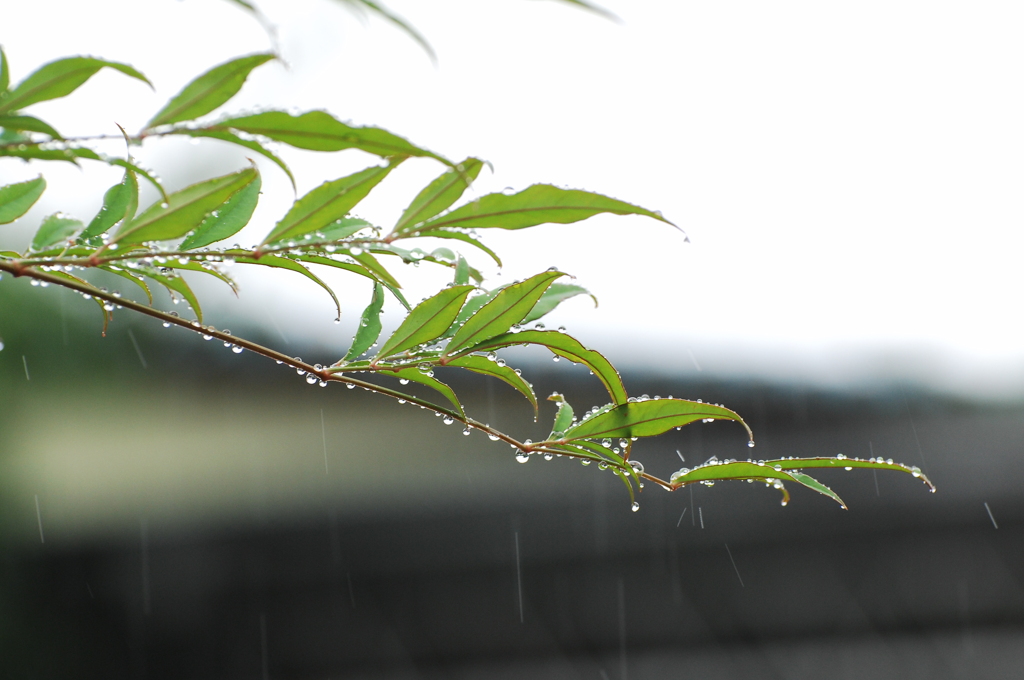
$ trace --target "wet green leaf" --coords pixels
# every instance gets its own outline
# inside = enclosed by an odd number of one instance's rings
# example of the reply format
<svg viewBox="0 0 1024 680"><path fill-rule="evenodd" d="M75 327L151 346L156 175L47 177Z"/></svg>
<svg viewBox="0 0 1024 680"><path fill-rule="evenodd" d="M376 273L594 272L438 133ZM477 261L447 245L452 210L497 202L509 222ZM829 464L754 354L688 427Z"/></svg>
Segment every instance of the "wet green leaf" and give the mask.
<svg viewBox="0 0 1024 680"><path fill-rule="evenodd" d="M167 197L159 181L149 171L126 159L101 155L90 149L64 145L55 146L52 142L45 143L45 147L41 143L27 142L19 143L0 144L0 156L15 157L30 160L64 161L77 165L79 159L93 160L105 163L109 165L130 169L151 183L161 194L165 201Z"/></svg>
<svg viewBox="0 0 1024 680"><path fill-rule="evenodd" d="M438 155L416 146L404 139L385 130L374 127L353 127L343 123L324 111L314 111L295 116L283 111L270 111L252 115L227 119L206 127L216 130L235 130L272 139L298 148L317 151L336 151L354 148L383 157L404 156L431 157L450 165L451 163Z"/></svg>
<svg viewBox="0 0 1024 680"><path fill-rule="evenodd" d="M231 132L222 130L210 130L203 128L192 129L184 128L176 131L176 133L196 138L208 138L226 142L252 150L275 163L288 177L294 191L296 187L295 179L290 169L284 161L257 141L249 139L244 139Z"/></svg>
<svg viewBox="0 0 1024 680"><path fill-rule="evenodd" d="M98 267L102 270L130 281L142 289L146 296L149 304L152 305L153 302L151 289L142 277L129 270L114 266L107 265Z"/></svg>
<svg viewBox="0 0 1024 680"><path fill-rule="evenodd" d="M453 281L455 285L465 285L469 283L470 272L470 268L466 259L460 255L459 255L456 262L455 273Z"/></svg>
<svg viewBox="0 0 1024 680"><path fill-rule="evenodd" d="M476 346L463 350L463 353L474 352L484 352L506 346L532 344L546 346L557 355L587 366L603 383L616 404L625 404L628 396L622 383L621 378L610 362L598 352L586 348L575 338L557 331L532 330L504 334L486 341Z"/></svg>
<svg viewBox="0 0 1024 680"><path fill-rule="evenodd" d="M478 311L465 322L452 338L445 355L455 354L466 347L478 344L488 339L505 333L515 324L519 323L529 313L551 283L565 274L555 271L536 275L522 282L505 287Z"/></svg>
<svg viewBox="0 0 1024 680"><path fill-rule="evenodd" d="M253 69L275 58L274 54L264 53L238 58L213 68L192 81L149 121L147 128L194 119L211 112L230 100L241 88Z"/></svg>
<svg viewBox="0 0 1024 680"><path fill-rule="evenodd" d="M553 438L557 433L561 433L568 429L572 423L574 412L572 407L565 399L563 395L555 393L548 397L548 401L553 401L558 404L558 410L552 426L552 435L548 438Z"/></svg>
<svg viewBox="0 0 1024 680"><path fill-rule="evenodd" d="M427 237L459 240L470 244L488 254L500 268L502 261L496 253L477 239L466 233L459 231L438 229L438 230L419 231L414 235L418 237Z"/></svg>
<svg viewBox="0 0 1024 680"><path fill-rule="evenodd" d="M51 126L45 122L33 116L21 115L0 115L0 128L19 131L37 132L49 135L51 138L59 140L62 139L61 135Z"/></svg>
<svg viewBox="0 0 1024 680"><path fill-rule="evenodd" d="M468 158L460 164L448 170L425 187L405 210L393 229L393 233L400 234L408 228L415 226L447 209L461 197L471 182L477 178L483 166L483 162L475 158Z"/></svg>
<svg viewBox="0 0 1024 680"><path fill-rule="evenodd" d="M428 386L444 395L454 406L461 417L465 418L465 414L463 408L454 391L446 384L433 377L421 372L416 368L407 368L396 371L384 373L387 375L393 375L398 378L416 382Z"/></svg>
<svg viewBox="0 0 1024 680"><path fill-rule="evenodd" d="M198 300L188 284L182 276L165 274L153 268L147 267L139 267L136 271L162 285L170 291L176 292L182 296L189 304L196 315L198 322L202 324L202 311Z"/></svg>
<svg viewBox="0 0 1024 680"><path fill-rule="evenodd" d="M485 357L477 355L468 355L449 361L446 365L450 367L460 367L480 374L497 378L510 385L526 397L534 408L536 414L538 407L536 396L531 386L509 366L501 366Z"/></svg>
<svg viewBox="0 0 1024 680"><path fill-rule="evenodd" d="M413 232L428 230L459 228L483 228L520 229L547 223L572 223L603 213L646 216L671 224L661 214L598 194L584 191L562 189L550 185L536 184L516 194L508 195L501 193L490 194L425 222L422 226L409 230Z"/></svg>
<svg viewBox="0 0 1024 680"><path fill-rule="evenodd" d="M183 242L180 247L181 250L189 250L202 247L225 239L235 234L248 224L257 205L261 188L261 178L257 175L254 180L245 185L214 211L208 214L200 224Z"/></svg>
<svg viewBox="0 0 1024 680"><path fill-rule="evenodd" d="M292 271L301 274L315 283L328 292L335 304L338 318L340 318L341 312L340 304L333 290L318 277L297 261L289 258L276 255L266 254L257 259L244 255L244 251L229 250L224 252L234 257L237 264L253 264Z"/></svg>
<svg viewBox="0 0 1024 680"><path fill-rule="evenodd" d="M445 289L416 306L389 339L383 344L377 356L383 358L393 355L439 338L452 324L470 292L475 288L472 286L455 286Z"/></svg>
<svg viewBox="0 0 1024 680"><path fill-rule="evenodd" d="M100 70L106 67L111 68L152 86L146 77L129 65L88 57L72 57L51 62L39 68L7 93L0 93L0 114L21 109L38 102L60 98L70 94Z"/></svg>
<svg viewBox="0 0 1024 680"><path fill-rule="evenodd" d="M934 485L917 467L884 461L880 459L874 460L866 460L858 458L836 457L816 457L814 458L796 458L767 460L763 462L770 467L785 470L813 468L854 469L852 468L899 471L910 474L921 481L934 490Z"/></svg>
<svg viewBox="0 0 1024 680"><path fill-rule="evenodd" d="M381 281L375 274L359 264L344 262L316 255L304 254L293 256L293 259L304 262L323 265L352 272L384 285L408 311L411 307L406 299L399 289L395 288L385 281Z"/></svg>
<svg viewBox="0 0 1024 680"><path fill-rule="evenodd" d="M746 428L752 440L753 436L746 424L739 415L729 409L711 404L680 399L654 399L646 401L626 403L582 421L564 433L567 439L656 436L676 427L680 427L699 420L710 419L732 420L738 422Z"/></svg>
<svg viewBox="0 0 1024 680"><path fill-rule="evenodd" d="M7 185L0 187L0 224L6 224L12 222L25 214L35 204L46 188L45 179L41 176L35 179Z"/></svg>
<svg viewBox="0 0 1024 680"><path fill-rule="evenodd" d="M0 49L0 93L6 92L9 87L9 68L6 56L1 46Z"/></svg>
<svg viewBox="0 0 1024 680"><path fill-rule="evenodd" d="M43 220L31 243L32 250L38 251L66 240L84 226L81 221L63 216L58 213L47 217Z"/></svg>
<svg viewBox="0 0 1024 680"><path fill-rule="evenodd" d="M170 195L165 205L158 202L149 207L128 224L123 225L112 241L120 243L139 243L172 239L181 237L199 226L211 211L216 210L230 198L257 179L259 174L254 167L237 172L197 183Z"/></svg>
<svg viewBox="0 0 1024 680"><path fill-rule="evenodd" d="M138 183L133 171L127 169L121 182L109 188L105 194L103 204L100 210L80 236L80 242L103 234L117 223L126 218L130 221L134 216L138 200Z"/></svg>
<svg viewBox="0 0 1024 680"><path fill-rule="evenodd" d="M289 211L268 235L264 240L264 244L279 242L291 238L297 239L329 227L338 220L344 219L352 209L404 159L396 159L383 166L374 166L345 177L324 183L297 200Z"/></svg>
<svg viewBox="0 0 1024 680"><path fill-rule="evenodd" d="M672 475L669 481L675 486L707 481L734 480L751 480L769 483L774 480L781 482L792 481L812 489L835 500L845 509L846 505L837 494L827 487L808 475L795 471L786 471L776 470L765 464L748 461L733 461L703 465L691 470L681 471ZM787 504L789 499L788 493L783 490L783 505Z"/></svg>
<svg viewBox="0 0 1024 680"><path fill-rule="evenodd" d="M384 301L384 293L382 284L375 283L370 304L363 312L351 347L345 356L343 361L350 361L356 359L365 352L377 341L382 329L380 317Z"/></svg>
<svg viewBox="0 0 1024 680"><path fill-rule="evenodd" d="M543 294L529 314L522 320L521 324L526 324L545 316L562 302L578 295L590 295L597 307L597 299L586 289L579 285L554 282Z"/></svg>

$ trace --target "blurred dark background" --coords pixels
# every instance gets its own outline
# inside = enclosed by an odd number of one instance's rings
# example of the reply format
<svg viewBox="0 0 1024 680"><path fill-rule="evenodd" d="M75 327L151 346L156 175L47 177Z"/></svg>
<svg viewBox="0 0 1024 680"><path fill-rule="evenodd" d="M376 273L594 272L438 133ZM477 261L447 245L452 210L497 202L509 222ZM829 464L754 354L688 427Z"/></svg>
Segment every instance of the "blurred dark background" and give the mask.
<svg viewBox="0 0 1024 680"><path fill-rule="evenodd" d="M846 500L849 511L805 489L793 489L793 503L781 508L777 491L758 485L723 483L669 494L647 484L635 514L618 479L564 460L517 462L507 447L444 425L428 412L332 385L322 390L270 362L122 312L103 338L96 318L68 316L63 294L17 283L0 287L0 440L0 678L595 678L1013 678L1024 668L1024 519L1021 403L974 403L893 382L857 392L735 380L674 381L663 375L625 374L631 394L672 395L722 402L746 416L757 436L756 456L880 455L920 466L939 487L935 495L909 474L825 471L819 476ZM713 456L746 458L745 436L736 424L713 422L644 442L635 456L662 476ZM509 388L449 376L475 416L524 437L543 436L553 408L549 403L532 432L530 406ZM604 399L586 370L526 357L524 367L542 396L558 387L580 411ZM328 357L326 348L306 347L301 355Z"/></svg>

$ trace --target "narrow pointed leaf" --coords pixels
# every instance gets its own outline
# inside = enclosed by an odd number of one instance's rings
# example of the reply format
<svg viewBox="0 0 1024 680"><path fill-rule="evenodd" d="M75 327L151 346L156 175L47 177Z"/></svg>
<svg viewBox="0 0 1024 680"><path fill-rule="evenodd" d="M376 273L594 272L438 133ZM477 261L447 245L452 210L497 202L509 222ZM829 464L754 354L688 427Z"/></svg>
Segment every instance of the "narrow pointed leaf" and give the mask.
<svg viewBox="0 0 1024 680"><path fill-rule="evenodd" d="M66 240L84 226L79 220L62 216L58 213L45 218L34 236L31 245L32 250L39 251Z"/></svg>
<svg viewBox="0 0 1024 680"><path fill-rule="evenodd" d="M469 283L470 272L470 268L466 259L459 254L456 264L453 282L457 285L465 285Z"/></svg>
<svg viewBox="0 0 1024 680"><path fill-rule="evenodd" d="M461 197L471 182L477 178L483 166L483 162L475 158L469 158L456 166L448 170L423 189L406 209L395 225L393 233L400 234L405 230L439 214L450 207Z"/></svg>
<svg viewBox="0 0 1024 680"><path fill-rule="evenodd" d="M235 257L236 263L245 264L253 264L292 271L299 273L312 281L328 292L335 304L338 317L339 319L341 314L340 302L331 288L308 269L298 262L292 259L275 255L263 255L258 259L242 255L243 251L230 250L225 252Z"/></svg>
<svg viewBox="0 0 1024 680"><path fill-rule="evenodd" d="M505 287L489 302L465 322L452 338L446 354L453 354L466 347L478 344L488 339L505 333L514 325L520 322L529 313L551 283L565 274L555 271L536 275L520 283Z"/></svg>
<svg viewBox="0 0 1024 680"><path fill-rule="evenodd" d="M919 479L932 489L935 488L931 481L915 466L909 466L898 463L891 463L881 460L867 460L856 458L818 457L814 458L799 458L768 460L764 463L773 468L777 467L783 470L823 468L840 468L844 469L853 468L868 468L878 470L892 470L907 473Z"/></svg>
<svg viewBox="0 0 1024 680"><path fill-rule="evenodd" d="M579 285L554 282L543 294L529 314L520 322L526 324L543 317L564 301L578 295L590 295L597 307L597 299L586 289Z"/></svg>
<svg viewBox="0 0 1024 680"><path fill-rule="evenodd" d="M0 187L0 224L6 224L12 222L27 213L43 193L46 187L45 179L41 176L35 179L7 185Z"/></svg>
<svg viewBox="0 0 1024 680"><path fill-rule="evenodd" d="M48 272L53 276L67 280L87 287L93 290L96 294L102 293L94 286L85 280L67 273L58 271ZM97 297L91 297L92 301L97 304L101 313L103 320L103 329L104 335L106 330L108 322L112 314L105 309L103 300Z"/></svg>
<svg viewBox="0 0 1024 680"><path fill-rule="evenodd" d="M556 393L548 397L548 401L555 401L558 405L558 410L552 426L552 434L564 432L572 424L574 412L572 407L565 399L563 395Z"/></svg>
<svg viewBox="0 0 1024 680"><path fill-rule="evenodd" d="M581 452L589 452L593 454L597 460L602 460L622 466L626 465L624 458L610 449L597 442L582 440L570 442L563 444L559 444L554 448L564 448L570 450L575 450Z"/></svg>
<svg viewBox="0 0 1024 680"><path fill-rule="evenodd" d="M449 361L446 365L450 367L460 367L480 374L497 378L510 385L526 397L534 408L536 414L538 407L536 396L531 386L509 366L501 366L485 357L477 355L468 355Z"/></svg>
<svg viewBox="0 0 1024 680"><path fill-rule="evenodd" d="M359 264L348 263L317 255L302 254L293 256L294 260L315 264L319 264L352 272L384 285L407 310L411 310L411 307L406 299L399 289L395 288L385 281L381 281L375 274Z"/></svg>
<svg viewBox="0 0 1024 680"><path fill-rule="evenodd" d="M188 261L183 264L178 259L171 259L160 267L175 270L194 271L214 277L228 285L237 296L238 292L238 288L237 284L233 279L217 269L207 266L202 263L193 261Z"/></svg>
<svg viewBox="0 0 1024 680"><path fill-rule="evenodd" d="M257 205L261 187L261 181L258 174L254 180L240 189L219 207L208 215L200 224L183 242L180 247L181 250L189 250L202 247L225 239L235 234L248 224Z"/></svg>
<svg viewBox="0 0 1024 680"><path fill-rule="evenodd" d="M0 94L0 114L21 109L38 102L60 98L70 94L100 70L105 67L111 68L152 86L146 77L129 65L88 57L72 57L51 62L41 67L8 92Z"/></svg>
<svg viewBox="0 0 1024 680"><path fill-rule="evenodd" d="M338 220L345 218L356 205L400 163L402 159L397 159L384 166L374 166L345 177L325 183L311 191L295 202L289 211L268 235L264 240L264 244L277 242L291 238L299 238L328 227Z"/></svg>
<svg viewBox="0 0 1024 680"><path fill-rule="evenodd" d="M324 111L314 111L295 116L283 111L271 111L252 115L227 119L207 127L216 130L234 130L264 137L288 144L297 148L318 151L336 151L353 148L359 149L382 157L399 156L431 157L450 165L451 163L438 155L416 146L406 140L383 129L374 127L355 127L344 124Z"/></svg>
<svg viewBox="0 0 1024 680"><path fill-rule="evenodd" d="M503 265L499 256L492 250L477 239L464 232L451 230L436 229L438 230L417 231L414 236L421 237L427 237L459 240L470 244L488 254L495 262L499 267Z"/></svg>
<svg viewBox="0 0 1024 680"><path fill-rule="evenodd" d="M197 227L204 221L209 213L219 207L235 194L256 180L259 174L253 167L238 172L197 183L170 195L166 203L166 208L159 202L152 205L128 224L122 226L113 240L120 243L139 243L172 239L181 237Z"/></svg>
<svg viewBox="0 0 1024 680"><path fill-rule="evenodd" d="M254 140L242 138L232 132L221 130L209 130L204 128L192 129L185 128L174 131L178 134L186 135L195 138L210 138L226 142L249 149L267 158L277 165L287 176L295 192L296 182L290 169L284 161L260 143Z"/></svg>
<svg viewBox="0 0 1024 680"><path fill-rule="evenodd" d="M109 188L105 194L102 207L80 236L80 242L101 235L127 216L128 221L133 218L134 214L128 214L129 206L133 206L137 207L138 193L138 183L134 173L127 169L121 182ZM134 213L134 207L130 211Z"/></svg>
<svg viewBox="0 0 1024 680"><path fill-rule="evenodd" d="M9 68L6 56L1 46L0 49L0 93L5 92L9 87Z"/></svg>
<svg viewBox="0 0 1024 680"><path fill-rule="evenodd" d="M598 352L586 348L573 337L557 331L547 331L533 330L506 334L492 338L476 346L463 350L463 353L472 352L484 352L506 346L532 344L546 346L554 353L571 361L584 364L601 380L616 404L626 404L628 396L618 373L607 359Z"/></svg>
<svg viewBox="0 0 1024 680"><path fill-rule="evenodd" d="M451 387L435 378L421 372L416 368L407 368L386 374L425 385L439 392L447 398L453 405L461 417L465 418L465 413L463 408L455 393Z"/></svg>
<svg viewBox="0 0 1024 680"><path fill-rule="evenodd" d="M36 132L42 133L48 135L52 138L58 140L62 139L61 135L51 126L45 122L33 116L21 115L0 115L0 127L9 130Z"/></svg>
<svg viewBox="0 0 1024 680"><path fill-rule="evenodd" d="M739 415L728 409L710 404L680 399L654 399L646 401L626 403L583 421L565 432L566 439L656 436L674 428L705 419L733 420L743 425L752 439L752 433Z"/></svg>
<svg viewBox="0 0 1024 680"><path fill-rule="evenodd" d="M134 273L130 270L112 266L100 266L102 270L130 281L142 289L146 296L149 304L152 305L153 302L151 289L142 277Z"/></svg>
<svg viewBox="0 0 1024 680"><path fill-rule="evenodd" d="M844 509L848 509L843 500L833 491L828 487L821 483L817 480L803 473L795 471L790 471L789 474L795 481L807 487L831 498L841 505Z"/></svg>
<svg viewBox="0 0 1024 680"><path fill-rule="evenodd" d="M550 185L536 184L514 195L499 193L490 194L445 214L429 220L411 231L435 230L441 228L486 228L521 229L547 223L572 223L603 213L622 215L643 215L671 224L660 214L643 208L598 194L584 191L562 189Z"/></svg>
<svg viewBox="0 0 1024 680"><path fill-rule="evenodd" d="M181 276L170 276L151 268L138 268L138 272L152 279L166 288L179 294L187 301L196 315L198 322L202 324L202 311L198 300L188 284Z"/></svg>
<svg viewBox="0 0 1024 680"><path fill-rule="evenodd" d="M439 338L452 324L470 292L475 287L466 285L447 288L417 305L381 348L377 356L383 358L412 348Z"/></svg>
<svg viewBox="0 0 1024 680"><path fill-rule="evenodd" d="M629 478L623 471L617 468L612 468L612 472L623 482L627 489L630 497L631 504L635 503L634 490Z"/></svg>
<svg viewBox="0 0 1024 680"><path fill-rule="evenodd" d="M191 82L147 123L147 128L194 119L204 115L218 108L237 94L253 69L275 58L274 54L264 53L238 58L213 68Z"/></svg>
<svg viewBox="0 0 1024 680"><path fill-rule="evenodd" d="M380 317L384 301L383 285L375 282L370 303L363 312L352 345L344 358L345 362L356 359L365 352L377 341L382 329Z"/></svg>
<svg viewBox="0 0 1024 680"><path fill-rule="evenodd" d="M425 38L409 23L379 3L369 0L341 0L345 3L355 7L364 6L376 14L398 27L421 46L427 53L431 60L436 64L437 62L437 56L432 48Z"/></svg>

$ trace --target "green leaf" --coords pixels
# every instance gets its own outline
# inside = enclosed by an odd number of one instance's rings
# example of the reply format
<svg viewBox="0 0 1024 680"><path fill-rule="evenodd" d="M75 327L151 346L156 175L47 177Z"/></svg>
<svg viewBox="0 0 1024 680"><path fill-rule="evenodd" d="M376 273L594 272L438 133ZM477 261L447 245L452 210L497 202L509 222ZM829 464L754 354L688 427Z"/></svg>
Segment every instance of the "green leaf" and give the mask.
<svg viewBox="0 0 1024 680"><path fill-rule="evenodd" d="M483 166L483 162L475 158L469 158L442 174L421 191L403 213L393 229L393 233L400 234L407 228L423 222L447 209L461 197L471 182L477 178Z"/></svg>
<svg viewBox="0 0 1024 680"><path fill-rule="evenodd" d="M146 77L129 65L88 57L72 57L51 62L41 67L8 92L0 94L0 114L18 110L38 102L60 98L70 94L105 66L111 68L152 86Z"/></svg>
<svg viewBox="0 0 1024 680"><path fill-rule="evenodd" d="M109 188L105 194L103 204L100 210L80 236L79 241L81 242L103 234L118 222L125 218L129 221L133 218L138 201L138 183L133 171L126 169L124 177L120 183ZM131 206L131 214L128 213Z"/></svg>
<svg viewBox="0 0 1024 680"><path fill-rule="evenodd" d="M38 251L66 240L84 226L81 221L72 218L68 218L58 213L49 216L44 219L33 238L31 245L32 250Z"/></svg>
<svg viewBox="0 0 1024 680"><path fill-rule="evenodd" d="M9 86L9 68L6 56L1 46L0 49L0 93L6 92Z"/></svg>
<svg viewBox="0 0 1024 680"><path fill-rule="evenodd" d="M467 260L459 254L456 262L455 273L453 281L454 285L464 285L468 284L470 276L470 268Z"/></svg>
<svg viewBox="0 0 1024 680"><path fill-rule="evenodd" d="M810 476L800 472L793 471L788 474L792 479L807 487L831 498L841 505L843 509L848 509L846 505L839 496L828 487L822 484Z"/></svg>
<svg viewBox="0 0 1024 680"><path fill-rule="evenodd" d="M861 468L868 468L878 470L892 470L907 473L919 479L933 490L935 488L931 481L915 466L909 466L898 463L893 463L877 459L866 460L858 458L834 457L817 457L813 458L797 458L768 460L763 462L770 467L785 470L813 468L840 468L844 469Z"/></svg>
<svg viewBox="0 0 1024 680"><path fill-rule="evenodd" d="M538 410L538 403L532 386L510 367L506 366L501 366L485 357L477 355L467 355L447 362L446 366L463 368L484 375L497 378L510 385L526 397L534 408L536 414Z"/></svg>
<svg viewBox="0 0 1024 680"><path fill-rule="evenodd" d="M568 429L572 424L574 412L570 404L565 400L564 396L558 393L554 393L548 397L548 400L558 403L558 410L553 423L551 436L548 439L554 438L557 433L561 433Z"/></svg>
<svg viewBox="0 0 1024 680"><path fill-rule="evenodd" d="M130 281L140 287L146 295L150 306L153 302L151 290L145 281L141 276L137 275L128 269L123 269L119 267L107 265L98 267L102 270Z"/></svg>
<svg viewBox="0 0 1024 680"><path fill-rule="evenodd" d="M474 352L485 352L507 346L531 344L546 346L554 353L575 362L584 364L601 380L616 404L626 404L628 396L618 373L607 359L597 351L586 349L577 339L558 331L547 331L533 330L506 334L493 338L473 347L463 350L463 353Z"/></svg>
<svg viewBox="0 0 1024 680"><path fill-rule="evenodd" d="M225 239L235 234L248 224L259 200L261 185L261 178L257 175L254 180L240 189L218 208L209 214L203 221L183 242L180 247L181 250L189 250L202 247Z"/></svg>
<svg viewBox="0 0 1024 680"><path fill-rule="evenodd" d="M354 360L364 353L377 341L382 329L380 317L384 301L383 285L375 282L370 303L363 312L352 345L343 360L348 361Z"/></svg>
<svg viewBox="0 0 1024 680"><path fill-rule="evenodd" d="M376 275L381 281L395 288L401 288L400 284L379 262L373 255L367 252L363 252L357 255L349 253L350 256Z"/></svg>
<svg viewBox="0 0 1024 680"><path fill-rule="evenodd" d="M423 373L416 368L407 368L396 371L387 373L401 379L412 381L428 386L444 395L455 407L460 416L465 417L465 413L463 408L454 391L446 384L427 374Z"/></svg>
<svg viewBox="0 0 1024 680"><path fill-rule="evenodd" d="M161 265L161 268L199 272L216 278L225 283L231 288L233 292L237 295L238 289L236 282L228 276L215 268L204 266L203 263L192 261L187 261L183 264L178 259L172 259Z"/></svg>
<svg viewBox="0 0 1024 680"><path fill-rule="evenodd" d="M520 229L547 223L573 223L601 213L647 216L671 224L660 214L643 208L598 194L577 190L568 190L549 185L536 184L514 195L499 193L489 194L450 212L427 221L422 226L408 230L413 233L428 230L459 228L483 228Z"/></svg>
<svg viewBox="0 0 1024 680"><path fill-rule="evenodd" d="M470 244L488 254L500 268L502 262L495 252L478 240L464 232L444 230L438 229L439 230L419 231L414 235L417 237L428 237L459 240Z"/></svg>
<svg viewBox="0 0 1024 680"><path fill-rule="evenodd" d="M399 156L431 157L451 166L446 159L412 144L406 140L385 130L374 127L353 127L343 123L324 111L314 111L295 116L283 111L269 111L248 116L227 119L207 127L214 130L234 130L261 136L291 145L297 148L318 151L336 151L353 148L362 150L382 157Z"/></svg>
<svg viewBox="0 0 1024 680"><path fill-rule="evenodd" d="M596 307L597 299L586 289L577 285L554 282L543 294L529 314L520 322L526 324L545 316L562 302L568 299L581 294L588 295L593 299Z"/></svg>
<svg viewBox="0 0 1024 680"><path fill-rule="evenodd" d="M556 271L538 274L522 282L505 287L489 302L466 321L453 337L445 353L446 355L455 354L460 350L507 332L512 326L520 322L527 315L554 280L565 274Z"/></svg>
<svg viewBox="0 0 1024 680"><path fill-rule="evenodd" d="M729 461L727 462L716 462L705 464L691 470L685 468L673 474L670 478L670 483L675 487L700 482L712 482L722 480L751 480L769 483L776 479L778 488L783 491L783 506L789 502L789 496L781 486L781 482L792 481L808 487L833 499L845 509L846 505L836 493L810 476L794 471L778 471L765 464L748 461Z"/></svg>
<svg viewBox="0 0 1024 680"><path fill-rule="evenodd" d="M57 146L54 142L38 143L0 143L0 156L16 157L26 160L40 160L63 161L78 165L78 159L84 159L102 162L107 164L132 170L149 181L161 194L163 198L167 199L162 186L159 182L150 172L128 160L116 157L101 155L90 149L63 145Z"/></svg>
<svg viewBox="0 0 1024 680"><path fill-rule="evenodd" d="M139 243L179 238L196 228L206 219L207 215L258 178L258 171L254 168L248 168L241 171L194 184L169 196L165 204L155 203L128 224L123 225L113 240L119 243Z"/></svg>
<svg viewBox="0 0 1024 680"><path fill-rule="evenodd" d="M238 58L215 67L192 81L149 121L147 128L194 119L211 112L224 104L239 92L252 70L277 57L269 53L261 53Z"/></svg>
<svg viewBox="0 0 1024 680"><path fill-rule="evenodd" d="M301 254L292 257L298 261L312 263L342 269L358 274L367 278L374 282L378 282L385 286L407 310L412 310L408 302L399 290L385 281L381 281L375 274L361 265L336 260L316 255L306 254Z"/></svg>
<svg viewBox="0 0 1024 680"><path fill-rule="evenodd" d="M628 402L582 421L564 433L566 439L656 436L676 427L680 427L699 420L712 419L733 420L743 425L753 441L753 436L749 428L739 415L729 409L711 404L680 399L653 399L640 402Z"/></svg>
<svg viewBox="0 0 1024 680"><path fill-rule="evenodd" d="M396 159L383 166L374 166L348 176L324 183L297 200L289 211L262 242L266 244L278 242L290 238L299 238L328 227L337 220L344 218L362 199L404 159Z"/></svg>
<svg viewBox="0 0 1024 680"><path fill-rule="evenodd" d="M41 176L35 179L0 187L0 224L6 224L12 222L25 214L35 204L46 188L45 179Z"/></svg>
<svg viewBox="0 0 1024 680"><path fill-rule="evenodd" d="M145 267L139 267L136 271L152 279L169 290L179 293L190 305L197 317L198 322L202 324L202 311L198 300L189 286L185 279L177 275L166 275L153 268Z"/></svg>
<svg viewBox="0 0 1024 680"><path fill-rule="evenodd" d="M234 262L244 264L253 264L293 271L301 274L315 283L328 292L335 304L338 317L340 319L341 311L340 304L333 290L318 277L301 264L290 258L269 254L262 255L258 259L246 256L244 251L229 250L224 253L236 258Z"/></svg>
<svg viewBox="0 0 1024 680"><path fill-rule="evenodd" d="M175 130L175 133L197 138L210 138L226 142L249 149L269 159L282 169L288 177L294 191L296 191L296 182L290 169L283 160L255 140L244 139L231 132L209 130L202 128L193 129L186 128Z"/></svg>
<svg viewBox="0 0 1024 680"><path fill-rule="evenodd" d="M378 358L384 358L439 338L452 324L470 292L475 288L474 286L453 286L445 289L416 306L399 327L383 345L377 355Z"/></svg>
<svg viewBox="0 0 1024 680"><path fill-rule="evenodd" d="M49 135L53 139L62 140L61 136L53 127L36 117L24 115L0 115L0 127L9 130L37 132Z"/></svg>

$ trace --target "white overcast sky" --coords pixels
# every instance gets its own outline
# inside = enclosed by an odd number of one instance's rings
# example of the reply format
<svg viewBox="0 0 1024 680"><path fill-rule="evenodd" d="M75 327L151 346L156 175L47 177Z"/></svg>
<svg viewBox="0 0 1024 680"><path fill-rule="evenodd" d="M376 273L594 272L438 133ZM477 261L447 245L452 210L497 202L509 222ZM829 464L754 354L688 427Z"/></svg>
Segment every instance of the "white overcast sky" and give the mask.
<svg viewBox="0 0 1024 680"><path fill-rule="evenodd" d="M598 294L600 309L576 299L554 319L616 359L679 372L743 373L842 383L887 373L973 393L1022 391L1024 358L1020 314L1024 155L1024 6L1010 2L719 0L713 2L607 1L621 24L558 3L526 0L392 0L389 5L425 33L440 57L436 67L408 37L376 19L364 24L328 0L258 0L276 29L288 70L275 63L258 69L231 109L253 106L323 108L355 123L380 125L453 159L475 155L493 162L496 174L482 177L476 193L543 182L598 191L661 211L685 230L690 239L651 219L612 217L491 237L507 262L502 281L557 265ZM69 135L113 128L113 120L136 129L192 76L234 56L269 49L268 35L246 13L218 0L37 2L6 6L0 36L16 81L44 62L63 55L90 54L134 64L156 83L156 93L115 73L103 73L73 96L78 105L44 104L31 109ZM325 298L300 282L286 292L248 276L242 303L290 329L330 340L340 333ZM3 183L45 171L54 189L25 222L60 208L88 219L116 174L88 166L86 173L4 162L0 168ZM216 174L244 164L240 154L184 145L156 144L137 153L175 188L199 173ZM423 160L407 164L361 213L385 225L441 167ZM292 153L302 191L375 161L358 153L324 156ZM252 241L285 211L291 193L279 170L261 162L266 186ZM347 335L367 295L362 286L341 284L355 296L346 308ZM282 298L270 310L253 301L268 290ZM185 168L180 161L196 154L207 164ZM425 272L398 269L410 285ZM75 205L54 202L57 196L75 196Z"/></svg>

